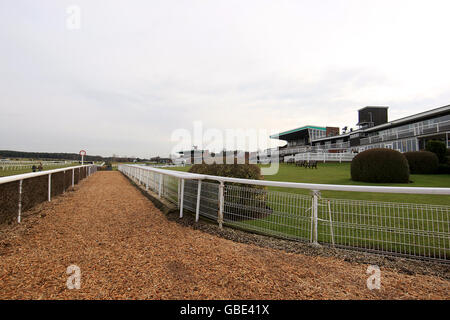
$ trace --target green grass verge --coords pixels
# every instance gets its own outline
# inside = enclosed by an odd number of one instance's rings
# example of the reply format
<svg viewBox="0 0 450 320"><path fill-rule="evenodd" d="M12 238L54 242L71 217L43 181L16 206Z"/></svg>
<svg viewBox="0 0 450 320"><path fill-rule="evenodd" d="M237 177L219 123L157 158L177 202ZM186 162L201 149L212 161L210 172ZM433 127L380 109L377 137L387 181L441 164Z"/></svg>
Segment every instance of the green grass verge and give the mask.
<svg viewBox="0 0 450 320"><path fill-rule="evenodd" d="M31 173L33 169L29 168L28 169L14 170L0 170L0 177L15 175L27 173ZM77 164L64 164L66 165L62 165L49 167L44 168L43 172L44 171L52 170L61 168L77 166Z"/></svg>
<svg viewBox="0 0 450 320"><path fill-rule="evenodd" d="M379 186L416 187L450 187L450 175L411 175L410 179L413 183L403 184L388 183L384 184L357 182L350 180L350 163L318 163L318 169L309 169L281 163L278 173L274 175L268 175L263 178L269 181L278 181L323 184L350 185ZM450 196L434 195L419 195L407 194L377 193L357 192L323 191L322 196L326 198L348 199L390 202L416 203L440 205L450 205ZM268 190L302 194L310 194L309 190L293 188L271 187ZM190 166L169 168L167 169L182 171L188 171Z"/></svg>
<svg viewBox="0 0 450 320"><path fill-rule="evenodd" d="M333 239L336 245L365 248L376 251L387 251L403 254L441 258L450 258L448 233L449 229L448 212L450 204L450 196L377 193L343 192L336 191L323 191L319 209L318 241L322 243L331 243ZM245 219L227 223L245 229L287 238L309 240L311 233L311 199L309 190L290 188L269 187L265 203L273 210L266 217L255 219ZM450 187L450 175L410 175L411 184L382 184L355 182L350 179L350 163L319 163L319 169L308 169L280 163L280 169L276 175L264 176L265 180L325 184L381 186L422 187ZM245 216L255 208L262 207L249 192L245 195L249 198L244 206L232 208L233 199L225 199L226 205L225 212L229 211ZM328 203L326 199L330 199L332 223L328 222L329 218ZM171 170L188 171L190 166L171 168ZM429 231L437 232L431 237ZM334 237L330 236L333 230Z"/></svg>

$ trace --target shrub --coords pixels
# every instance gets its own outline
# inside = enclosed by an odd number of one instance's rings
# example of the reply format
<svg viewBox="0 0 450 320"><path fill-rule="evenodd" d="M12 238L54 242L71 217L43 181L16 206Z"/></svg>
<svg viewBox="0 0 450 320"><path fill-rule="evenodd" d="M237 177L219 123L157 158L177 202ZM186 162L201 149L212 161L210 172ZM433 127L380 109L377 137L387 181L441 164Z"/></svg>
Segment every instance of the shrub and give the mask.
<svg viewBox="0 0 450 320"><path fill-rule="evenodd" d="M412 174L431 174L436 173L438 169L439 163L438 157L434 153L427 151L418 151L416 152L407 152L403 154L407 159L411 175Z"/></svg>
<svg viewBox="0 0 450 320"><path fill-rule="evenodd" d="M267 192L265 186L251 185L235 183L226 183L227 186L234 186L231 188L225 188L224 197L224 219L233 221L242 220L260 219L271 213L271 209L267 204ZM260 180L262 179L261 171L260 167L254 164L196 164L191 167L189 172L194 173L236 178ZM187 186L192 188L193 181L186 180L185 183ZM202 188L202 192L212 193L216 190L206 190L206 186ZM214 209L205 208L202 210L210 210L210 215L215 215Z"/></svg>
<svg viewBox="0 0 450 320"><path fill-rule="evenodd" d="M209 164L196 164L192 166L189 170L189 172L194 173L212 175L218 176L239 178L248 179L261 180L262 178L261 171L260 167L254 164L214 164L207 165Z"/></svg>
<svg viewBox="0 0 450 320"><path fill-rule="evenodd" d="M450 174L450 164L439 164L438 169L438 174Z"/></svg>
<svg viewBox="0 0 450 320"><path fill-rule="evenodd" d="M409 171L408 162L405 157L400 152L390 149L378 148L376 149L371 149L360 153L352 159L351 168L351 176L352 180L357 181L384 183L409 183Z"/></svg>
<svg viewBox="0 0 450 320"><path fill-rule="evenodd" d="M433 140L429 140L426 144L426 148L425 146L426 151L432 152L436 154L438 158L440 163L446 163L447 159L446 160L446 155L447 149L445 143L441 141Z"/></svg>

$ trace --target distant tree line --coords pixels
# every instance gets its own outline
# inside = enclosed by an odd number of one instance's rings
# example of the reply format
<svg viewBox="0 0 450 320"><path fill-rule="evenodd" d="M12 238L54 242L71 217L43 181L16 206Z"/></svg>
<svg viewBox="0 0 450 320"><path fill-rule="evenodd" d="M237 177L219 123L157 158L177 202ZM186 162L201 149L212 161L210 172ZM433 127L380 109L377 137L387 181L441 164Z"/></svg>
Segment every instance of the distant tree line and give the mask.
<svg viewBox="0 0 450 320"><path fill-rule="evenodd" d="M5 150L0 150L0 158L27 158L31 159L54 160L67 160L80 161L80 155L76 153L58 153L36 152L28 152ZM101 161L128 162L132 162L137 158L121 157L104 157L97 155L96 156L90 155L86 155L84 158L85 161ZM139 159L138 157L138 161L142 161L146 159Z"/></svg>

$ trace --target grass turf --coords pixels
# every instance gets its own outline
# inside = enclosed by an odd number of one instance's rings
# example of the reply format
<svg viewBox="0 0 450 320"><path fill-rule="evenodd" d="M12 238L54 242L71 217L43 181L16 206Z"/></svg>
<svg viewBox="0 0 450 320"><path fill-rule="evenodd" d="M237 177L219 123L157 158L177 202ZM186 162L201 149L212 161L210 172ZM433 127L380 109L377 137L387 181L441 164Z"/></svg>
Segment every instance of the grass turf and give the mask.
<svg viewBox="0 0 450 320"><path fill-rule="evenodd" d="M450 187L450 175L411 175L409 179L413 182L407 184L389 183L373 183L355 182L350 179L350 163L318 163L318 169L309 169L286 164L281 164L277 174L265 176L264 179L270 181L278 181L323 184L352 185L379 186L414 187ZM437 205L450 205L450 196L434 195L406 194L378 193L356 192L322 191L322 196L326 198L331 198L393 202L432 204ZM309 190L304 189L290 188L270 187L269 190L302 194L310 194ZM182 171L188 171L191 166L169 168L167 169Z"/></svg>
<svg viewBox="0 0 450 320"><path fill-rule="evenodd" d="M28 169L14 170L0 170L0 177L15 175L27 173L32 173L32 169L30 168L26 168ZM77 164L64 164L66 165L61 165L48 167L44 167L43 171L45 171L69 167L77 166Z"/></svg>
<svg viewBox="0 0 450 320"><path fill-rule="evenodd" d="M323 191L321 197L331 199L344 199L343 201L331 200L329 210L327 199L320 200L318 234L319 243L331 243L333 239L337 245L363 248L376 251L388 251L403 254L441 258L450 256L447 233L449 229L448 210L450 203L450 196L402 194ZM264 202L257 202L262 196L257 196L250 191L236 192L236 199L230 189L225 198L225 211L232 218L227 223L245 229L288 238L307 240L311 237L311 199L309 190L292 188L269 187ZM355 182L350 179L350 163L319 163L319 169L308 169L280 163L280 169L277 174L263 177L265 180L326 184L416 187L450 187L450 175L411 175L409 184L382 184ZM271 213L264 217L252 217L252 211L257 212L264 204L271 208ZM173 170L188 171L190 166L169 168ZM330 210L332 217L332 229L329 221ZM430 235L429 231L437 231L437 234ZM440 205L446 207L437 207L428 205ZM396 204L381 203L379 202L392 202ZM240 201L242 206L234 205ZM333 229L334 237L330 237Z"/></svg>

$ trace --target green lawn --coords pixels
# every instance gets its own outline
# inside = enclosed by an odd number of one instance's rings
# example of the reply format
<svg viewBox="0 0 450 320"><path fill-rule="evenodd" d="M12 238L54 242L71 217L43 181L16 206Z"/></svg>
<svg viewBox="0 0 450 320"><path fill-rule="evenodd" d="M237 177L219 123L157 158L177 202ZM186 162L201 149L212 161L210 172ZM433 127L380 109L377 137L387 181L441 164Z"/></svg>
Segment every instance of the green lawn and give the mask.
<svg viewBox="0 0 450 320"><path fill-rule="evenodd" d="M16 170L0 170L0 177L15 175L27 173L31 173L33 169L29 168L28 169ZM44 167L44 169L43 171L51 170L68 167L76 166L78 164L64 164L66 165L61 165L49 167Z"/></svg>
<svg viewBox="0 0 450 320"><path fill-rule="evenodd" d="M364 248L368 250L392 252L409 255L443 259L448 259L450 255L448 233L450 229L449 213L450 203L450 196L371 193L328 191L323 191L319 204L318 239L320 243L333 243L344 246ZM230 217L225 221L229 225L236 226L244 229L287 238L309 240L311 235L311 200L310 191L301 189L270 187L265 191L249 188L245 191L237 191L237 187L228 189L225 196L225 213ZM350 163L319 163L319 169L309 169L281 163L279 172L275 175L263 177L267 180L324 184L419 187L450 187L450 175L410 175L411 184L381 184L354 182L350 178ZM210 215L214 216L217 205L212 198ZM186 171L190 169L186 167L171 168L171 170ZM261 215L265 207L270 209L265 215Z"/></svg>
<svg viewBox="0 0 450 320"><path fill-rule="evenodd" d="M450 175L411 175L410 179L413 183L403 184L398 184L388 183L384 184L357 182L350 180L350 163L318 163L318 169L309 169L286 164L280 164L280 169L276 175L265 176L264 179L270 181L279 181L324 184L351 185L388 186L411 187L445 187L450 188ZM450 196L432 195L391 194L377 193L345 192L333 191L323 191L322 196L328 198L381 201L390 202L401 202L431 204L442 205L450 205ZM273 190L292 193L309 194L309 190L290 188L284 188L270 187L269 190ZM170 168L171 170L188 171L191 166Z"/></svg>

